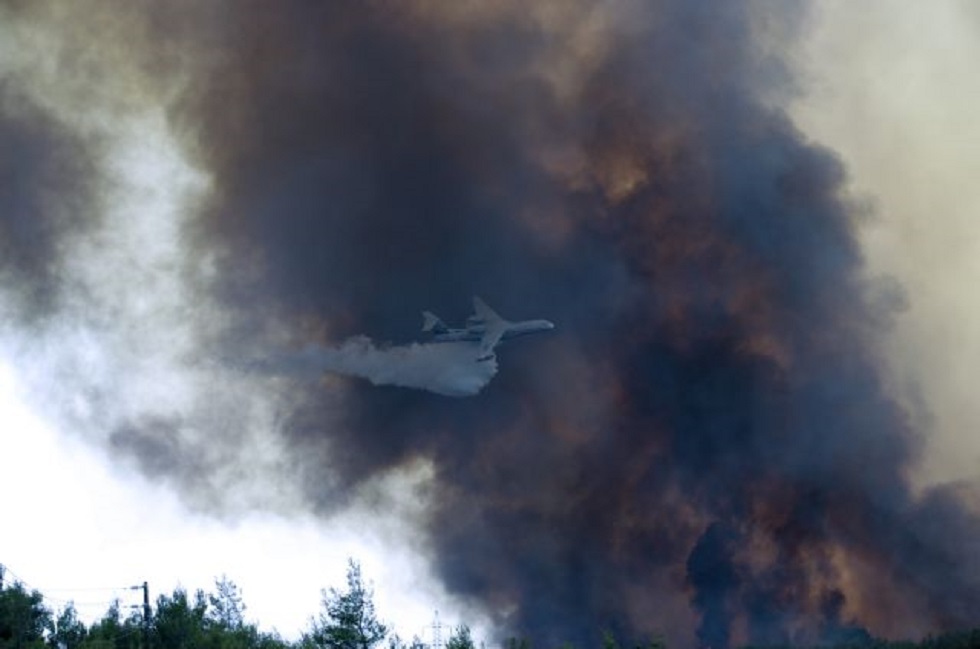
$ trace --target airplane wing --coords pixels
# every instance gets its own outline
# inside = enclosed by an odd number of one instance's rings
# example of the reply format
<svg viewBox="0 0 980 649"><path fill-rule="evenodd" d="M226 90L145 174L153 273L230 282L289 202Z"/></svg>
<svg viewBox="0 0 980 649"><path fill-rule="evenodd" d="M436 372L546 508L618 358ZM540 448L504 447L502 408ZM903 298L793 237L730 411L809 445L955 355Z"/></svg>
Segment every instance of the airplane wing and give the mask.
<svg viewBox="0 0 980 649"><path fill-rule="evenodd" d="M481 352L481 357L485 358L492 354L493 350L500 341L509 324L487 305L478 297L473 297L473 304L476 317L482 321L485 327L483 336L480 342Z"/></svg>
<svg viewBox="0 0 980 649"><path fill-rule="evenodd" d="M488 323L492 321L502 321L504 320L480 298L474 295L473 300L474 313L476 318L483 322Z"/></svg>
<svg viewBox="0 0 980 649"><path fill-rule="evenodd" d="M481 358L485 358L491 356L494 349L501 339L506 329L506 325L501 319L492 324L488 324L480 342L481 352Z"/></svg>

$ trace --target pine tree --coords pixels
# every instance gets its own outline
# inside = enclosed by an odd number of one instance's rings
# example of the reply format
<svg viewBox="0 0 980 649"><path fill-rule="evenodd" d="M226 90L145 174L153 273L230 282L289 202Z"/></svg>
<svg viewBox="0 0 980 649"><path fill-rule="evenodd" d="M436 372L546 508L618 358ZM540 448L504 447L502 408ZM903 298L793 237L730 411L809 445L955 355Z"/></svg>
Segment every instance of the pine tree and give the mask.
<svg viewBox="0 0 980 649"><path fill-rule="evenodd" d="M468 626L464 624L455 628L452 634L446 644L446 649L475 649L475 645Z"/></svg>
<svg viewBox="0 0 980 649"><path fill-rule="evenodd" d="M322 609L317 618L313 620L311 632L304 638L304 645L321 649L371 649L386 637L388 630L386 626L377 619L372 598L374 593L363 583L359 563L349 559L347 574L347 589L342 592L334 588L323 592Z"/></svg>

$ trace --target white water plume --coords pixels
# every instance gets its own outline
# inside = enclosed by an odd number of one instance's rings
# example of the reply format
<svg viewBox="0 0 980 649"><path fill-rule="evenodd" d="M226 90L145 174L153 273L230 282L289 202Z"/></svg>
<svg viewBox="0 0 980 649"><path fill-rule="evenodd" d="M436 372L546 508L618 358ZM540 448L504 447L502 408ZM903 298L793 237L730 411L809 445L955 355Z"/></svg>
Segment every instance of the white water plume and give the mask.
<svg viewBox="0 0 980 649"><path fill-rule="evenodd" d="M253 367L273 373L314 379L327 372L363 378L375 385L388 385L425 390L445 396L458 397L473 396L480 392L497 372L497 361L495 356L482 360L480 346L471 342L421 343L399 346L378 346L367 337L359 336L347 340L338 347L308 346L300 351L255 363Z"/></svg>

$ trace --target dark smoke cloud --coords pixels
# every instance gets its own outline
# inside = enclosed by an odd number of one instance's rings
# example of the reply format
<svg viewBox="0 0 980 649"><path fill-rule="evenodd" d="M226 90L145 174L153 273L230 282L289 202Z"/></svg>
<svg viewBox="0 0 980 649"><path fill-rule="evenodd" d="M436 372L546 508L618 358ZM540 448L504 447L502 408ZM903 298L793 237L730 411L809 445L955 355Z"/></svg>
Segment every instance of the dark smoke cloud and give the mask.
<svg viewBox="0 0 980 649"><path fill-rule="evenodd" d="M502 371L478 397L459 401L407 390L344 382L296 383L279 431L292 450L308 503L324 513L334 511L356 487L422 456L433 461L437 486L426 521L432 565L453 594L488 611L504 633L526 634L546 647L565 641L594 646L604 628L631 637L665 631L673 644L829 640L868 630L890 636L973 624L980 605L980 565L970 540L980 537L970 486L915 493L907 480L921 445L907 415L887 393L876 346L893 314L884 290L866 274L855 234L859 215L840 197L845 173L833 154L807 142L783 114L764 103L783 81L778 63L756 41L761 22L795 28L791 5L664 2L477 3L237 3L220 9L173 5L148 9L152 45L189 54L175 63L190 81L170 111L171 124L212 180L207 202L184 234L192 256L213 259L215 270L202 285L228 316L209 330L212 353L248 359L273 342L330 345L359 334L392 341L412 336L423 307L460 320L470 294L482 294L507 317L547 317L559 325L554 337L502 346ZM167 425L167 438L150 444L154 426L119 428L111 445L130 456L190 454ZM145 459L141 465L195 488L194 464Z"/></svg>
<svg viewBox="0 0 980 649"><path fill-rule="evenodd" d="M0 307L0 325L4 324L5 316L32 320L51 312L57 297L60 271L59 241L82 229L93 219L94 177L97 173L90 161L93 148L69 129L33 109L28 99L0 78L0 215L0 281L9 291L8 300L16 300L17 306Z"/></svg>
<svg viewBox="0 0 980 649"><path fill-rule="evenodd" d="M730 546L737 540L734 534L726 530L718 523L712 523L698 540L688 558L686 569L690 583L695 590L693 602L702 613L702 618L697 637L708 647L724 647L729 646L730 629L726 621L731 617L729 596L739 587L737 571L733 568Z"/></svg>

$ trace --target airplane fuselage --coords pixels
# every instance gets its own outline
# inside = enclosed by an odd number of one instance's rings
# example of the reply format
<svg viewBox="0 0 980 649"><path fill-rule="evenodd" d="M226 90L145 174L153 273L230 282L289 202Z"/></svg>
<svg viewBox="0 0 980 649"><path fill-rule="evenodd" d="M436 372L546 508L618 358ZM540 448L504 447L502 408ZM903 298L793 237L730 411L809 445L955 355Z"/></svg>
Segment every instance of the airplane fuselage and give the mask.
<svg viewBox="0 0 980 649"><path fill-rule="evenodd" d="M443 332L433 333L432 342L451 342L470 341L477 342L482 340L486 331L485 325L475 324L463 329L449 329ZM508 322L500 340L506 340L529 334L547 331L554 329L554 324L546 320L530 320L518 322Z"/></svg>

